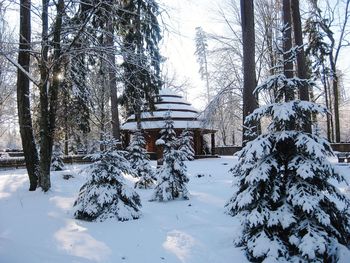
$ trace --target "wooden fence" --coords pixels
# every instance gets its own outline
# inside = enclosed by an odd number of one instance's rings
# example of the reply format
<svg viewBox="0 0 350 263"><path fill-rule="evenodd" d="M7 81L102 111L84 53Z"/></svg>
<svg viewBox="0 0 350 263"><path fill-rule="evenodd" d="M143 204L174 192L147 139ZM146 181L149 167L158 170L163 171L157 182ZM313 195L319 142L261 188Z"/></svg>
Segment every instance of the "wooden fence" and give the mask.
<svg viewBox="0 0 350 263"><path fill-rule="evenodd" d="M21 168L25 167L25 162L24 157L12 157L8 158L6 157L4 158L0 158L0 168ZM71 155L67 156L64 156L63 159L64 163L69 164L78 163L82 164L85 163L89 163L93 162L88 158L84 158L87 156L85 155Z"/></svg>
<svg viewBox="0 0 350 263"><path fill-rule="evenodd" d="M215 148L215 153L219 155L232 155L238 151L242 149L242 147L240 146L220 146ZM350 151L350 143L331 143L331 146L334 151L344 153L349 153Z"/></svg>
<svg viewBox="0 0 350 263"><path fill-rule="evenodd" d="M6 152L0 153L0 157L5 156L6 157L0 158L0 168L16 168L25 167L25 163L23 155L23 152L17 151L15 152ZM331 143L333 150L337 152L338 162L350 162L350 143ZM240 146L223 146L214 148L217 155L229 156L234 154L243 148ZM77 163L91 163L91 160L88 158L84 158L87 156L84 154L80 154L76 155L63 156L64 163L70 164Z"/></svg>

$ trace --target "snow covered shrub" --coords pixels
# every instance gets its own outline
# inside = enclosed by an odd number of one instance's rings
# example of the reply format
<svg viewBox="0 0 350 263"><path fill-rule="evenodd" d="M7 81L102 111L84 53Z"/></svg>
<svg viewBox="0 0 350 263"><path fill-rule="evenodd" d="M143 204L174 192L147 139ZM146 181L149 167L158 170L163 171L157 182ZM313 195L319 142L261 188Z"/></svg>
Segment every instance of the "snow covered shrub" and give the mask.
<svg viewBox="0 0 350 263"><path fill-rule="evenodd" d="M181 134L178 141L179 147L179 151L180 149L183 153L185 159L189 161L194 160L195 153L193 147L193 132L192 132L187 129L185 129Z"/></svg>
<svg viewBox="0 0 350 263"><path fill-rule="evenodd" d="M162 166L158 169L157 176L157 184L151 201L167 201L172 200L178 198L188 199L188 191L186 187L186 184L189 180L186 174L187 169L184 161L186 158L183 151L177 149L177 143L176 134L174 130L174 125L173 121L170 116L170 112L165 115L165 125L161 132L161 137L159 141L161 141L163 146L163 156L164 162Z"/></svg>
<svg viewBox="0 0 350 263"><path fill-rule="evenodd" d="M153 201L166 201L173 200L177 198L189 199L189 194L187 189L186 184L189 180L186 174L187 169L185 164L184 164L182 151L174 149L170 149L170 151L164 154L164 164L159 169L157 174L158 176L157 185L154 192L153 197L150 199Z"/></svg>
<svg viewBox="0 0 350 263"><path fill-rule="evenodd" d="M336 262L338 258L338 252L341 247L348 246L350 238L349 219L349 201L330 181L344 182L344 178L336 172L333 166L326 158L333 155L329 142L315 134L303 132L303 124L308 121L307 115L311 113L327 113L326 109L312 102L293 100L283 102L285 90L295 90L304 85L313 85L312 81L295 78L288 78L282 73L269 78L261 85L256 88L256 92L267 91L274 89L277 95L274 103L259 108L246 118L247 123L258 120L264 117L271 117L271 122L266 132L247 144L238 154L238 163L231 169L237 181L237 190L227 204L228 213L241 219L242 227L242 232L239 239L235 241L236 245L244 248L249 260L255 262Z"/></svg>
<svg viewBox="0 0 350 263"><path fill-rule="evenodd" d="M174 123L172 119L171 118L171 114L168 110L164 116L164 121L165 123L163 128L160 132L161 137L157 140L156 144L158 145L162 145L165 153L168 152L176 147L176 134L174 128Z"/></svg>
<svg viewBox="0 0 350 263"><path fill-rule="evenodd" d="M53 148L51 163L51 170L54 171L61 171L65 169L65 166L63 160L63 153L60 145L59 144L55 144Z"/></svg>
<svg viewBox="0 0 350 263"><path fill-rule="evenodd" d="M123 173L127 173L131 169L128 162L124 157L125 152L114 150L110 143L108 144L104 152L90 156L95 162L86 170L87 174L87 181L81 188L77 199L74 204L75 208L74 218L90 221L103 221L109 218L115 218L120 221L124 221L139 218L141 214L140 210L141 204L139 195L132 189L127 186L123 177Z"/></svg>
<svg viewBox="0 0 350 263"><path fill-rule="evenodd" d="M128 154L128 158L131 164L131 167L134 171L135 176L139 179L135 184L135 188L142 188L146 189L151 187L154 183L155 176L153 171L147 154L145 148L145 140L143 135L141 131L137 130L133 135L131 143L127 149L129 153Z"/></svg>

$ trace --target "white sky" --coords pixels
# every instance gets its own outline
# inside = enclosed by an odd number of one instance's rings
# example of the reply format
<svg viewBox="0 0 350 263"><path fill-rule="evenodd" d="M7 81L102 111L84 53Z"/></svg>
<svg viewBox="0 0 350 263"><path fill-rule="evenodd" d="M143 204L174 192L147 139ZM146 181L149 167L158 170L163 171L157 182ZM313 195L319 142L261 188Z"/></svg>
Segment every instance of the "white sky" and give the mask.
<svg viewBox="0 0 350 263"><path fill-rule="evenodd" d="M201 80L198 72L199 67L194 54L195 50L195 28L201 26L206 32L216 32L220 31L220 24L216 22L215 15L217 11L220 0L160 0L161 5L168 11L162 15L167 26L161 50L163 56L167 57L166 67L171 71L175 71L179 79L188 79L192 87L189 88L188 100L196 107L200 109L203 108L203 99L199 94L205 91L205 84Z"/></svg>
<svg viewBox="0 0 350 263"><path fill-rule="evenodd" d="M206 32L213 33L220 33L224 31L224 27L218 18L218 13L219 7L224 5L227 1L225 0L159 0L160 3L167 11L168 16L164 14L163 17L167 24L169 32L165 32L164 39L162 46L162 55L168 58L166 65L171 70L175 70L180 79L185 78L189 79L193 87L190 87L189 91L188 99L193 105L199 109L203 109L205 101L199 94L204 92L205 87L205 83L200 80L200 76L198 72L199 67L194 54L195 50L195 28L201 26ZM350 95L350 78L349 74L350 70L349 51L350 48L343 48L338 63L338 68L344 73L344 82L349 97Z"/></svg>
<svg viewBox="0 0 350 263"><path fill-rule="evenodd" d="M223 32L223 26L218 20L218 11L220 6L224 5L227 0L158 0L162 9L167 11L162 13L162 18L166 25L164 36L161 47L162 55L166 57L167 61L164 66L172 73L175 72L180 82L187 78L191 85L188 91L188 99L196 108L201 109L205 106L204 99L200 95L205 89L205 83L201 80L198 72L199 67L194 54L195 50L195 28L201 26L206 32L217 33ZM349 49L342 52L339 62L339 67L345 75L344 83L350 87L350 76L349 78L350 66L348 55ZM14 28L18 24L19 17L17 12L11 12L7 20ZM11 4L13 8L17 8L17 5Z"/></svg>

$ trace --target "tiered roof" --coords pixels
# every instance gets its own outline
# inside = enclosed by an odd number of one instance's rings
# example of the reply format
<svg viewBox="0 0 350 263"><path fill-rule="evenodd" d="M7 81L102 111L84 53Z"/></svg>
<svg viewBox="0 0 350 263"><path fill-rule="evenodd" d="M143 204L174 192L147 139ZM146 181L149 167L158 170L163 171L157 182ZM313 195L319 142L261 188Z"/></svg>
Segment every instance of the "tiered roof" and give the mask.
<svg viewBox="0 0 350 263"><path fill-rule="evenodd" d="M190 103L185 100L182 96L169 89L162 89L159 94L159 100L155 104L156 109L153 113L149 112L141 112L141 123L142 129L148 130L153 129L161 129L164 125L164 117L166 112L170 111L170 115L174 123L174 128L179 129L205 129L203 122L199 117L199 111L192 107ZM135 115L131 115L121 127L122 130L136 130L137 125L136 124Z"/></svg>

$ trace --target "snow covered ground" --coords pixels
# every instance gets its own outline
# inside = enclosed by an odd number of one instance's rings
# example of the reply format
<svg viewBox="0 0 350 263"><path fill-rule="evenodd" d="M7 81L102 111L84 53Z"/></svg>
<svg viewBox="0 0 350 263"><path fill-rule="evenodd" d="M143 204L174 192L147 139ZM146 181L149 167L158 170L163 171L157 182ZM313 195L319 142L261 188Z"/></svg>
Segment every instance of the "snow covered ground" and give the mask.
<svg viewBox="0 0 350 263"><path fill-rule="evenodd" d="M137 190L142 200L142 217L137 220L122 222L110 220L100 223L91 223L73 219L73 203L77 196L80 187L85 180L79 172L83 165L68 166L69 170L52 173L52 190L45 194L40 191L32 192L27 191L29 184L24 169L0 171L0 262L9 263L25 262L30 263L48 262L52 263L71 262L155 263L214 263L247 262L243 253L240 249L234 247L232 241L238 226L238 221L224 213L224 204L232 195L232 177L228 171L235 160L231 157L224 157L216 159L204 159L187 162L190 181L188 187L191 195L188 201L179 200L164 203L154 202L148 202L153 190ZM350 164L338 167L350 182ZM345 263L350 261L350 254L346 250L340 260ZM63 179L64 174L71 174L75 177L68 180ZM346 191L350 195L349 188L345 186L339 186L342 191ZM133 178L127 178L131 186ZM198 174L205 175L198 178Z"/></svg>

